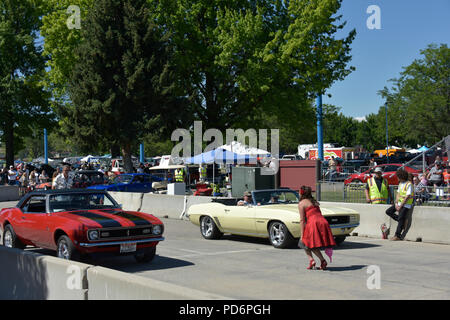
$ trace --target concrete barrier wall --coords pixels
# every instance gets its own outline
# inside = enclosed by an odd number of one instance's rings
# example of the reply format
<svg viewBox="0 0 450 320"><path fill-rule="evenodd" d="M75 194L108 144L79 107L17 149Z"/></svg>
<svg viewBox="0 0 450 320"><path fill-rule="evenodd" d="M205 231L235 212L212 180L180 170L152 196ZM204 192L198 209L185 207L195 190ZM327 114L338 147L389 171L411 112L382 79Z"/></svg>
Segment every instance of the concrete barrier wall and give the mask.
<svg viewBox="0 0 450 320"><path fill-rule="evenodd" d="M19 192L19 187L17 186L0 186L0 202L3 201L16 201L20 199Z"/></svg>
<svg viewBox="0 0 450 320"><path fill-rule="evenodd" d="M0 245L0 300L123 300L127 299L152 300L195 300L199 299L206 300L218 299L222 300L230 298L167 283L105 268L66 260L22 250L7 248Z"/></svg>
<svg viewBox="0 0 450 320"><path fill-rule="evenodd" d="M152 194L146 193L147 194L136 193L114 192L109 192L118 203L122 204L124 210L139 211L152 214L158 217L164 217L178 219L184 210L185 202L185 196L177 195ZM187 203L186 204L186 211L192 204L207 203L212 201L213 197L197 196L186 196Z"/></svg>
<svg viewBox="0 0 450 320"><path fill-rule="evenodd" d="M405 240L437 243L450 244L450 208L444 207L415 206L410 214L408 228L404 234ZM356 211L360 214L360 226L353 231L359 235L378 238L382 238L381 225L384 222L390 229L389 235L393 236L397 227L397 222L387 216L385 212L389 205L358 204L350 203L326 202L322 201L320 206L327 207L338 206L352 209Z"/></svg>
<svg viewBox="0 0 450 320"><path fill-rule="evenodd" d="M93 267L88 270L87 275L89 286L88 299L91 300L200 300L209 300L216 299L223 300L229 298L192 289L172 284L151 279L144 278L137 276L101 267Z"/></svg>
<svg viewBox="0 0 450 320"><path fill-rule="evenodd" d="M17 300L83 300L87 298L86 294L87 290L86 271L89 265L73 262L69 262L55 257L45 256L38 254L21 250L7 248L0 245L0 299Z"/></svg>

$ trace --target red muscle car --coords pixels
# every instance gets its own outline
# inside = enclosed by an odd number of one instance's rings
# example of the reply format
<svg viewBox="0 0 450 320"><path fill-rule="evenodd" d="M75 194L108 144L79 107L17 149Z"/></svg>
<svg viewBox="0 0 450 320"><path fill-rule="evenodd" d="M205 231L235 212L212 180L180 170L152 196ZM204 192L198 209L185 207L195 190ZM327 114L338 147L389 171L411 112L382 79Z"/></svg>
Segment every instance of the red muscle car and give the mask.
<svg viewBox="0 0 450 320"><path fill-rule="evenodd" d="M364 172L350 175L344 182L344 184L355 183L366 183L369 178L374 175L374 171L376 167L380 167L384 170L382 176L387 180L389 185L398 185L399 181L396 175L396 171L403 165L401 164L383 164L374 167ZM421 171L408 166L403 167L408 173L412 173L416 177Z"/></svg>
<svg viewBox="0 0 450 320"><path fill-rule="evenodd" d="M72 189L68 190L46 190L30 192L24 196L14 208L2 209L0 213L0 225L3 237L3 244L8 247L22 249L29 245L47 249L56 250L58 257L71 260L77 260L82 256L91 254L104 253L123 255L133 254L138 262L150 262L155 256L156 246L163 238L164 225L159 219L150 214L138 212L123 211L121 207L106 191L79 189Z"/></svg>

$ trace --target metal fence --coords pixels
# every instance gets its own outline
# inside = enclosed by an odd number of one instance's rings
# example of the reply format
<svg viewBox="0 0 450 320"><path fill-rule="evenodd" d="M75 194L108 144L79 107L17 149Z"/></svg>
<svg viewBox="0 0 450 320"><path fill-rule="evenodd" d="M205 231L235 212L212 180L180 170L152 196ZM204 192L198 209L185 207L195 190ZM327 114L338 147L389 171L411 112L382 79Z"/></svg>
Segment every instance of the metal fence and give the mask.
<svg viewBox="0 0 450 320"><path fill-rule="evenodd" d="M351 203L367 203L365 192L366 184L356 183L351 183L346 185L342 182L318 182L316 187L316 196L319 201L346 202ZM414 200L416 205L439 206L450 207L450 186L444 186L438 187L428 186L420 191L416 190ZM397 192L398 186L390 186L390 193L394 199L389 198L389 203L393 203Z"/></svg>

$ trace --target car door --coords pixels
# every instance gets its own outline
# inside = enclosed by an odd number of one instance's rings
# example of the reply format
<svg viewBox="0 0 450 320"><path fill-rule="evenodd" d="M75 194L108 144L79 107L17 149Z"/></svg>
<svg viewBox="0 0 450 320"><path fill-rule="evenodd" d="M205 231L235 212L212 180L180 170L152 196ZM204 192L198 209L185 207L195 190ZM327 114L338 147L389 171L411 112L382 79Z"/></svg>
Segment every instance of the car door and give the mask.
<svg viewBox="0 0 450 320"><path fill-rule="evenodd" d="M228 232L249 235L256 235L255 210L256 210L255 206L251 205L247 205L243 206L224 206L224 211L220 221L222 228Z"/></svg>
<svg viewBox="0 0 450 320"><path fill-rule="evenodd" d="M124 191L131 192L141 192L142 186L143 185L142 180L142 176L138 175L140 176L134 176L132 180L129 184L126 185L126 190Z"/></svg>
<svg viewBox="0 0 450 320"><path fill-rule="evenodd" d="M50 232L48 215L46 211L46 197L41 195L39 196L32 196L24 205L21 209L22 210L21 225L21 231L24 238L30 241L37 246L42 247L48 247L51 236L51 232Z"/></svg>
<svg viewBox="0 0 450 320"><path fill-rule="evenodd" d="M143 178L143 182L142 187L140 191L141 192L145 192L145 193L153 191L152 190L152 184L151 177L148 175L144 175Z"/></svg>

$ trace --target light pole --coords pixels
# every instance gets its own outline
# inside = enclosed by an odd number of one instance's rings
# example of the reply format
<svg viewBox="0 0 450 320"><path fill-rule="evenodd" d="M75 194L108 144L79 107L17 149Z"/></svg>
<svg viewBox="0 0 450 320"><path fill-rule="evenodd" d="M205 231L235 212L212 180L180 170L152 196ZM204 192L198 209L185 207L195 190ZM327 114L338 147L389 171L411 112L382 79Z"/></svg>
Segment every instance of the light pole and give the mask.
<svg viewBox="0 0 450 320"><path fill-rule="evenodd" d="M317 94L316 99L316 103L317 129L318 149L318 158L322 161L324 160L323 139L323 131L322 122L323 118L322 105L322 96L321 94Z"/></svg>
<svg viewBox="0 0 450 320"><path fill-rule="evenodd" d="M388 140L389 136L388 135L388 104L386 101L385 106L386 124L386 149L387 163L389 163L389 145Z"/></svg>
<svg viewBox="0 0 450 320"><path fill-rule="evenodd" d="M45 158L44 163L47 164L48 164L48 142L47 133L47 129L44 128L44 160Z"/></svg>

